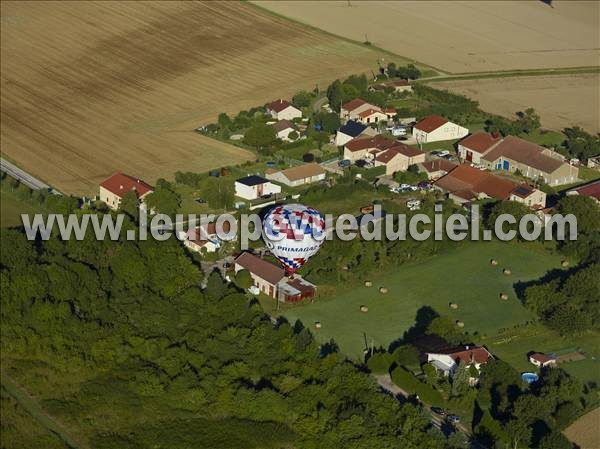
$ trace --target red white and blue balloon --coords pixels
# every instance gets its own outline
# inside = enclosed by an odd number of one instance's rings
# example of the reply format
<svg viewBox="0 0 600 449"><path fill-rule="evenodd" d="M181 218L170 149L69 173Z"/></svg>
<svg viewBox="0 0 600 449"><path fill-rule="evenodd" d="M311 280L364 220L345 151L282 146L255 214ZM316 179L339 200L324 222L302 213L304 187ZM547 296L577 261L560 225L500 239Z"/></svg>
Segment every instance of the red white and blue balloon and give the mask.
<svg viewBox="0 0 600 449"><path fill-rule="evenodd" d="M263 239L273 255L283 264L287 273L291 275L303 266L310 257L317 253L325 238L325 219L317 210L300 204L290 204L273 207L266 215L263 221Z"/></svg>

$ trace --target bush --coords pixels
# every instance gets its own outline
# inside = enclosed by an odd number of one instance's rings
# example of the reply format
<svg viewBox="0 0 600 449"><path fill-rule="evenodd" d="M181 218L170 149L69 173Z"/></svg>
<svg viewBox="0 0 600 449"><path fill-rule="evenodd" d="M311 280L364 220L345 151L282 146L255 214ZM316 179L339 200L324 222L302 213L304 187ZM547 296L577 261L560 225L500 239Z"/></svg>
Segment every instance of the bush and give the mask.
<svg viewBox="0 0 600 449"><path fill-rule="evenodd" d="M367 366L372 373L376 374L383 374L388 373L392 361L390 355L386 352L379 352L374 354L369 358L367 362Z"/></svg>
<svg viewBox="0 0 600 449"><path fill-rule="evenodd" d="M420 381L412 374L401 367L396 367L392 372L391 377L393 382L398 386L410 394L414 394L418 396L420 400L427 404L437 406L444 406L444 400L440 392L436 390L431 386Z"/></svg>

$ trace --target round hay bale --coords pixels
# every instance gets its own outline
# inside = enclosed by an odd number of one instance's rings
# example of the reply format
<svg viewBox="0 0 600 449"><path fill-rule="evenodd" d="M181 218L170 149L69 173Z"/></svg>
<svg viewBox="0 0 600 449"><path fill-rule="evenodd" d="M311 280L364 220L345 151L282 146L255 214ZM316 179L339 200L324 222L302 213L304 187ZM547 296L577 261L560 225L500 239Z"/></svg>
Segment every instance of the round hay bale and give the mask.
<svg viewBox="0 0 600 449"><path fill-rule="evenodd" d="M505 293L501 293L500 296L501 299L504 300L508 300L508 294Z"/></svg>
<svg viewBox="0 0 600 449"><path fill-rule="evenodd" d="M347 266L343 266L341 267L343 271L349 271L349 267Z"/></svg>
<svg viewBox="0 0 600 449"><path fill-rule="evenodd" d="M321 322L318 321L314 323L316 329L321 329L322 325Z"/></svg>
<svg viewBox="0 0 600 449"><path fill-rule="evenodd" d="M461 328L463 328L465 324L463 324L465 323L459 320L457 320L456 323L457 326Z"/></svg>
<svg viewBox="0 0 600 449"><path fill-rule="evenodd" d="M565 268L569 266L569 262L567 260L563 260L561 263L561 267Z"/></svg>
<svg viewBox="0 0 600 449"><path fill-rule="evenodd" d="M450 308L455 310L459 308L459 305L456 303L451 303L449 304Z"/></svg>
<svg viewBox="0 0 600 449"><path fill-rule="evenodd" d="M492 266L496 266L498 265L498 261L495 259L491 259L490 262Z"/></svg>
<svg viewBox="0 0 600 449"><path fill-rule="evenodd" d="M369 311L368 307L363 305L363 306L360 307L360 311L364 313L367 313Z"/></svg>
<svg viewBox="0 0 600 449"><path fill-rule="evenodd" d="M388 293L388 289L385 287L381 287L380 286L379 291L382 294L386 294Z"/></svg>
<svg viewBox="0 0 600 449"><path fill-rule="evenodd" d="M511 269L507 268L506 267L503 271L503 274L508 276L512 274L512 273Z"/></svg>
<svg viewBox="0 0 600 449"><path fill-rule="evenodd" d="M365 281L364 283L365 287L372 287L373 283L372 285L372 281Z"/></svg>

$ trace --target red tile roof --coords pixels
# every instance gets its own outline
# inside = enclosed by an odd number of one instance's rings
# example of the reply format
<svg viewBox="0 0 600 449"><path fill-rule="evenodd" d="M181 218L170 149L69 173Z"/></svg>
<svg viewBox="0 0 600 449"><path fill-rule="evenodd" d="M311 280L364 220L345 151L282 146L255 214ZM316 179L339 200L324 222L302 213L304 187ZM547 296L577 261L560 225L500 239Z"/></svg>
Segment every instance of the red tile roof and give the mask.
<svg viewBox="0 0 600 449"><path fill-rule="evenodd" d="M424 154L424 152L416 148L408 146L408 145L401 143L391 148L393 149L404 155L408 157L413 157Z"/></svg>
<svg viewBox="0 0 600 449"><path fill-rule="evenodd" d="M554 158L545 154L546 149L526 140L513 136L507 136L504 140L494 147L482 157L488 161L493 162L501 157L505 157L528 166L549 174L555 171L565 163L564 161Z"/></svg>
<svg viewBox="0 0 600 449"><path fill-rule="evenodd" d="M148 193L153 192L153 187L141 180L120 172L117 172L99 185L121 198L129 191L134 190L139 198Z"/></svg>
<svg viewBox="0 0 600 449"><path fill-rule="evenodd" d="M462 361L467 364L474 363L480 364L485 363L490 359L490 353L483 347L472 347L474 348L465 347L465 349L458 351L451 352L447 353L456 363L460 363Z"/></svg>
<svg viewBox="0 0 600 449"><path fill-rule="evenodd" d="M383 150L392 147L397 143L393 140L389 139L382 135L378 135L370 138L357 138L353 139L345 144L345 148L353 152L362 150L367 149L378 149Z"/></svg>
<svg viewBox="0 0 600 449"><path fill-rule="evenodd" d="M420 164L424 169L426 171L430 173L440 171L450 172L458 165L446 159L440 158L435 160L427 161Z"/></svg>
<svg viewBox="0 0 600 449"><path fill-rule="evenodd" d="M542 364L555 360L556 359L552 357L545 354L539 353L535 353L530 356L530 358L537 361Z"/></svg>
<svg viewBox="0 0 600 449"><path fill-rule="evenodd" d="M476 152L482 154L484 153L501 140L500 135L494 135L481 131L468 136L459 142L459 146L460 145L468 149Z"/></svg>
<svg viewBox="0 0 600 449"><path fill-rule="evenodd" d="M438 115L430 115L417 123L413 126L417 129L428 133L434 131L449 121Z"/></svg>
<svg viewBox="0 0 600 449"><path fill-rule="evenodd" d="M592 183L581 187L570 190L576 192L580 195L593 197L600 200L600 181L596 181Z"/></svg>
<svg viewBox="0 0 600 449"><path fill-rule="evenodd" d="M359 98L350 101L343 105L342 106L343 109L349 112L350 112L363 105L368 104L367 102Z"/></svg>
<svg viewBox="0 0 600 449"><path fill-rule="evenodd" d="M280 132L289 128L295 129L295 128L294 124L290 121L285 119L279 121L273 125L273 129L274 128L276 132Z"/></svg>
<svg viewBox="0 0 600 449"><path fill-rule="evenodd" d="M249 272L274 285L284 278L284 269L260 258L248 252L244 252L235 259L235 263L241 266Z"/></svg>
<svg viewBox="0 0 600 449"><path fill-rule="evenodd" d="M408 80L402 79L403 80L398 80L387 83L387 84L392 86L397 87L409 86L410 84Z"/></svg>
<svg viewBox="0 0 600 449"><path fill-rule="evenodd" d="M515 190L518 186L515 182L495 176L488 172L477 169L464 164L461 164L435 182L435 185L449 192L461 196L461 192L463 193L467 192L484 193L490 197L503 200L509 198L511 192Z"/></svg>
<svg viewBox="0 0 600 449"><path fill-rule="evenodd" d="M266 106L267 110L272 110L276 112L280 112L291 106L293 106L289 101L281 99L279 99L270 103Z"/></svg>
<svg viewBox="0 0 600 449"><path fill-rule="evenodd" d="M372 108L370 108L358 114L360 117L365 118L375 113L379 112L381 112L377 110Z"/></svg>

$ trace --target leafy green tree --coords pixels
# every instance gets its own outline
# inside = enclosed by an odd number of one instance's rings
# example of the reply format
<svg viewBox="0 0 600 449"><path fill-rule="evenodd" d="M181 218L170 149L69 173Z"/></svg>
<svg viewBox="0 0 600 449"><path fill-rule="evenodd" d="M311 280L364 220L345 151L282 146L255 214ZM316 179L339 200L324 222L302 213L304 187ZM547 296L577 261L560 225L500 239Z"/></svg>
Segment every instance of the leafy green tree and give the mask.
<svg viewBox="0 0 600 449"><path fill-rule="evenodd" d="M236 273L235 278L235 282L237 286L243 289L247 289L251 287L253 284L253 280L251 275L249 271L245 270L241 270Z"/></svg>
<svg viewBox="0 0 600 449"><path fill-rule="evenodd" d="M119 205L119 210L127 215L136 222L139 218L139 202L138 197L135 191L131 190L126 193L123 196Z"/></svg>
<svg viewBox="0 0 600 449"><path fill-rule="evenodd" d="M212 271L207 279L206 287L204 292L207 297L212 300L216 300L220 299L224 296L226 289L221 276L218 271Z"/></svg>
<svg viewBox="0 0 600 449"><path fill-rule="evenodd" d="M344 101L344 92L342 84L339 80L335 80L327 89L327 99L328 97L330 107L335 111L339 111L341 106Z"/></svg>
<svg viewBox="0 0 600 449"><path fill-rule="evenodd" d="M312 98L310 93L305 91L301 91L294 95L292 99L292 103L295 107L300 108L308 107L309 106L311 102L311 98Z"/></svg>
<svg viewBox="0 0 600 449"><path fill-rule="evenodd" d="M145 199L145 201L150 210L154 210L158 213L166 214L172 216L176 214L179 209L181 202L181 196L174 190L172 184L162 178L157 181L154 192L150 193Z"/></svg>
<svg viewBox="0 0 600 449"><path fill-rule="evenodd" d="M274 143L276 136L275 130L272 126L260 123L253 126L247 130L244 136L244 142L249 145L255 148L257 152L267 149Z"/></svg>
<svg viewBox="0 0 600 449"><path fill-rule="evenodd" d="M559 431L552 431L552 432L542 437L537 448L542 449L573 449L573 444Z"/></svg>

